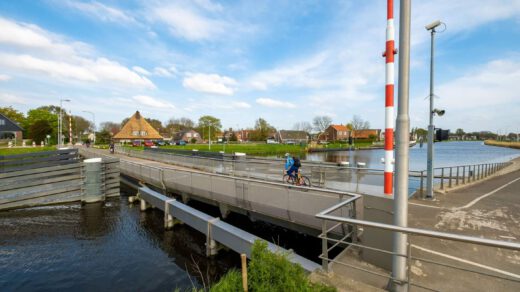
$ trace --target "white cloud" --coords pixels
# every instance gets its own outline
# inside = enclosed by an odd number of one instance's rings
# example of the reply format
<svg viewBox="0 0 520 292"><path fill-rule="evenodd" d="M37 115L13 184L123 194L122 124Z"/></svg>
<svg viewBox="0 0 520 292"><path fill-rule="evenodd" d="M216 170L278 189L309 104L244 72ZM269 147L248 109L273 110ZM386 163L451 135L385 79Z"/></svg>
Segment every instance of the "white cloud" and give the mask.
<svg viewBox="0 0 520 292"><path fill-rule="evenodd" d="M5 104L28 104L28 100L25 98L11 94L7 93L0 93L0 101Z"/></svg>
<svg viewBox="0 0 520 292"><path fill-rule="evenodd" d="M232 78L225 76L221 76L217 74L206 74L200 73L194 74L190 73L183 79L183 87L191 89L195 91L214 94L223 95L234 95L234 88L238 83Z"/></svg>
<svg viewBox="0 0 520 292"><path fill-rule="evenodd" d="M141 67L137 66L133 66L132 69L134 71L140 74L148 76L151 75L151 74L152 73L147 70Z"/></svg>
<svg viewBox="0 0 520 292"><path fill-rule="evenodd" d="M155 7L152 11L152 17L157 20L166 24L173 35L184 38L191 41L196 41L213 39L224 33L226 30L227 24L223 21L207 17L199 13L192 9L188 8L188 5L182 5L170 4L169 6Z"/></svg>
<svg viewBox="0 0 520 292"><path fill-rule="evenodd" d="M154 75L156 75L162 77L172 77L173 75L169 70L161 67L155 67L154 70Z"/></svg>
<svg viewBox="0 0 520 292"><path fill-rule="evenodd" d="M142 95L136 95L138 96L133 96L132 99L142 105L165 110L170 109L175 109L174 105L170 103L150 96Z"/></svg>
<svg viewBox="0 0 520 292"><path fill-rule="evenodd" d="M11 79L12 78L8 75L2 74L0 74L0 81L7 81Z"/></svg>
<svg viewBox="0 0 520 292"><path fill-rule="evenodd" d="M135 19L123 11L119 9L105 5L95 1L91 2L65 1L64 4L72 8L80 11L90 16L101 20L106 22L121 23L128 23L135 22Z"/></svg>
<svg viewBox="0 0 520 292"><path fill-rule="evenodd" d="M87 45L75 42L67 42L61 37L47 32L36 26L16 22L0 18L0 44L4 44L2 50L7 50L11 47L16 47L15 53L0 52L0 65L10 69L18 70L24 73L36 72L45 77L49 76L66 80L71 79L89 82L104 82L108 84L114 82L135 87L152 89L156 87L148 78L141 76L117 62L101 57L88 55L91 50L83 50Z"/></svg>
<svg viewBox="0 0 520 292"><path fill-rule="evenodd" d="M267 107L278 108L296 108L296 105L292 103L284 101L275 100L270 98L258 98L257 100L256 98L256 103Z"/></svg>
<svg viewBox="0 0 520 292"><path fill-rule="evenodd" d="M251 108L251 105L245 102L232 102L231 105L232 108L241 109Z"/></svg>

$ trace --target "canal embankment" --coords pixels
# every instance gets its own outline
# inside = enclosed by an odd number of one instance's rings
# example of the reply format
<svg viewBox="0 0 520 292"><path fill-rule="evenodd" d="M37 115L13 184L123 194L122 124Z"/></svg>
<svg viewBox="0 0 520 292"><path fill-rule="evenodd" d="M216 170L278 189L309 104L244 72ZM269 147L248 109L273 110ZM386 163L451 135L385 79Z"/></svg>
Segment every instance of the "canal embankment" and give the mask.
<svg viewBox="0 0 520 292"><path fill-rule="evenodd" d="M489 140L485 140L484 143L485 145L501 147L504 147L516 149L520 149L520 142L516 141L503 141Z"/></svg>

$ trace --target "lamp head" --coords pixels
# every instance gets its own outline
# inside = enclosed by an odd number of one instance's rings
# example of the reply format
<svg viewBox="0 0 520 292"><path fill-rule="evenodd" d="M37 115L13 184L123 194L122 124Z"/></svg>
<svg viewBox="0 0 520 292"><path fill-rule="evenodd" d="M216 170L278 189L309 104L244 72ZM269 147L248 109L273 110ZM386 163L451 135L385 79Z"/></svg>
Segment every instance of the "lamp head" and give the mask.
<svg viewBox="0 0 520 292"><path fill-rule="evenodd" d="M439 20L437 20L425 26L426 30L433 30L441 24L441 21Z"/></svg>
<svg viewBox="0 0 520 292"><path fill-rule="evenodd" d="M434 109L433 112L435 114L436 114L440 117L444 115L445 114L445 110Z"/></svg>

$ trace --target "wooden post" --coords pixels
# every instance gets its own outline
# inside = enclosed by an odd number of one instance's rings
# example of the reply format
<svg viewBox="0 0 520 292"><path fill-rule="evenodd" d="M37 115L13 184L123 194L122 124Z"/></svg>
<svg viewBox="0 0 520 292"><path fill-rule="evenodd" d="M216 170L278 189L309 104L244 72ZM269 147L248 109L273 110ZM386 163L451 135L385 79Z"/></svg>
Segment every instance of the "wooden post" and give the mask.
<svg viewBox="0 0 520 292"><path fill-rule="evenodd" d="M242 277L243 291L246 292L248 291L247 274L247 259L246 254L241 254L241 261L242 273Z"/></svg>

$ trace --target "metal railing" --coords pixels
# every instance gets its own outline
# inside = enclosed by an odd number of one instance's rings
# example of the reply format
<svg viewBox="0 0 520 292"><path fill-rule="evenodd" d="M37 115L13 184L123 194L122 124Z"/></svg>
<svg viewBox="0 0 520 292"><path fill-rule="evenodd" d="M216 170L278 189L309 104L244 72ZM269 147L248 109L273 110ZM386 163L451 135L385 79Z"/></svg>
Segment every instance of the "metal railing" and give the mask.
<svg viewBox="0 0 520 292"><path fill-rule="evenodd" d="M434 180L436 180L436 185L437 189L442 190L456 186L468 184L485 178L492 175L511 164L510 162L502 162L498 163L491 163L468 165L464 165L434 168ZM426 178L426 170L424 170L419 172L420 184L418 191L422 196L424 194Z"/></svg>
<svg viewBox="0 0 520 292"><path fill-rule="evenodd" d="M322 252L319 257L322 261L322 269L328 273L331 264L337 264L386 279L397 283L432 291L452 290L460 284L458 277L442 277L441 287L427 287L430 283L418 276L412 279L412 260L419 261L423 266L428 265L444 269L452 269L493 279L492 285L513 285L514 287L508 286L504 289L496 288L500 291L508 290L519 291L520 287L520 276L515 274L495 269L490 271L499 271L503 274L485 272L481 269L473 269L460 265L451 264L453 256L446 256L447 260L443 262L434 259L412 254L412 248L420 250L426 249L411 243L417 238L427 238L428 243L432 240L439 240L439 245L447 246L447 242L469 244L474 246L465 246L464 251L484 254L484 247L499 248L498 253L505 253L503 249L511 251L513 257L520 249L520 243L503 241L415 228L404 227L351 218L355 213L348 217L331 214L345 207L351 209L358 197L353 197L317 214L317 218L322 219L322 232L319 236L322 240ZM341 253L343 254L350 249L369 250L390 256L406 257L408 269L407 279L396 279L389 273L381 272L381 269L371 269L364 266L356 265L354 261L350 262L345 262L329 256L331 250L339 245L347 248ZM357 232L360 227L373 228L381 231L400 232L408 235L407 254L397 254L392 251L374 247L363 244L363 232ZM351 233L347 234L351 237L338 238L330 233L333 228L345 225L350 226ZM473 266L482 267L482 264L471 262ZM443 271L438 274L450 275L448 271ZM328 226L327 222L334 222L333 227ZM455 280L450 284L449 279ZM481 287L476 290L486 289ZM477 254L477 258L482 257ZM434 253L442 254L434 251Z"/></svg>

